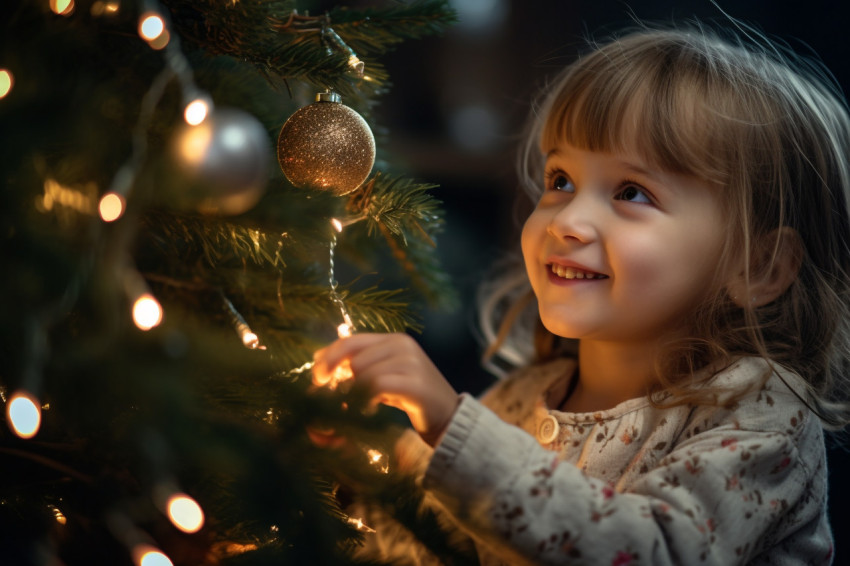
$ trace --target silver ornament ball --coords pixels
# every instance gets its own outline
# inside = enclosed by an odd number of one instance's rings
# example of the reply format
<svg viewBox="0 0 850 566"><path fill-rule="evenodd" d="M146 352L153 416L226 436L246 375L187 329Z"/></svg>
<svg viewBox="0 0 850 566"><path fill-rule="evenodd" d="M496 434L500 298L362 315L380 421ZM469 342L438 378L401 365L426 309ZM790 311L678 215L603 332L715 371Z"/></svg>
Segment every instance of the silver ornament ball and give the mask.
<svg viewBox="0 0 850 566"><path fill-rule="evenodd" d="M241 110L230 108L217 108L201 124L194 126L184 125L178 130L174 139L176 160L189 185L185 189L188 199L203 213L231 215L240 214L252 208L264 193L269 176L271 153L270 141L266 130L254 116Z"/></svg>

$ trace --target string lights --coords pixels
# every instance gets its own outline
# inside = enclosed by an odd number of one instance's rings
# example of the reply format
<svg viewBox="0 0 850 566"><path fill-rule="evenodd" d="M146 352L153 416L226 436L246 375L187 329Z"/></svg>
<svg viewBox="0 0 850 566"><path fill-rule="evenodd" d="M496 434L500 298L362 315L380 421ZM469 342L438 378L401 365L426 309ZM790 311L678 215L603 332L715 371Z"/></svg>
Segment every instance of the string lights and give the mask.
<svg viewBox="0 0 850 566"><path fill-rule="evenodd" d="M0 99L6 97L11 91L14 84L14 77L11 71L7 69L0 68Z"/></svg>
<svg viewBox="0 0 850 566"><path fill-rule="evenodd" d="M159 302L151 292L146 282L136 270L129 266L125 267L124 282L125 291L132 305L131 309L132 319L137 328L144 331L152 330L162 322L164 315L163 310Z"/></svg>
<svg viewBox="0 0 850 566"><path fill-rule="evenodd" d="M265 346L261 345L258 336L252 330L244 318L237 310L229 299L224 295L223 291L219 290L219 294L232 325L236 331L245 347L251 349L261 349L266 350Z"/></svg>
<svg viewBox="0 0 850 566"><path fill-rule="evenodd" d="M73 12L75 8L75 4L74 0L49 0L49 6L51 11L58 15L65 16L70 16Z"/></svg>
<svg viewBox="0 0 850 566"><path fill-rule="evenodd" d="M24 390L17 390L9 399L6 406L6 411L7 421L12 431L20 438L27 439L34 437L37 433L41 425L41 408L38 399L33 395Z"/></svg>
<svg viewBox="0 0 850 566"><path fill-rule="evenodd" d="M173 562L162 552L157 548L147 544L139 544L133 548L132 553L133 560L136 566L173 566Z"/></svg>

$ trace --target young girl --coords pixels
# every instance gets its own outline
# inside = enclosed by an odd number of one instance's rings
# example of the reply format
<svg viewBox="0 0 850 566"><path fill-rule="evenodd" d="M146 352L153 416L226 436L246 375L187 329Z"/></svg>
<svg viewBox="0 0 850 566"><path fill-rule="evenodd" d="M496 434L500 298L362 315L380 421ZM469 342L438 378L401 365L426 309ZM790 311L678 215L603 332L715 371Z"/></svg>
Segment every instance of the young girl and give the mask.
<svg viewBox="0 0 850 566"><path fill-rule="evenodd" d="M404 335L362 334L339 340L316 354L316 373L328 372L347 359L358 387L366 388L376 401L404 409L423 441L423 485L455 527L471 537L484 564L828 564L834 545L826 513L827 480L823 428L842 429L848 422L850 223L848 216L850 121L843 98L817 68L764 41L729 40L701 29L638 31L601 46L566 69L533 115L533 126L524 153L537 206L524 225L521 241L526 275L537 304L534 360L489 390L481 401L457 393L412 340ZM387 557L393 552L411 562L427 562L427 556L383 539L376 547ZM507 323L523 321L521 295L506 317ZM408 440L402 448L409 459L416 446Z"/></svg>

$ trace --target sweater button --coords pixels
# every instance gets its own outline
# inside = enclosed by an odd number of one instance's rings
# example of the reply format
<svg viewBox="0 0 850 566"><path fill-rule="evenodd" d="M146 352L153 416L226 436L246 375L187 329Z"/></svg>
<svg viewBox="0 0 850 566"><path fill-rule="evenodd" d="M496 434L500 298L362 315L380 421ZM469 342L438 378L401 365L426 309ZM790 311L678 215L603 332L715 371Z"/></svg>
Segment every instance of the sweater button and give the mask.
<svg viewBox="0 0 850 566"><path fill-rule="evenodd" d="M538 440L543 444L548 444L553 442L558 437L560 428L557 419L551 415L547 415L540 423L538 429Z"/></svg>

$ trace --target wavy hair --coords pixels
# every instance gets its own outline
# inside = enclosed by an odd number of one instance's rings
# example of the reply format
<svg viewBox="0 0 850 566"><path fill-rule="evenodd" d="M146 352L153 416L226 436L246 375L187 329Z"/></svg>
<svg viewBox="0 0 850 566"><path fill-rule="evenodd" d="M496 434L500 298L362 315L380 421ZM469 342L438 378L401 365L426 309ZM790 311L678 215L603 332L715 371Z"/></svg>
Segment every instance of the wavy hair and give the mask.
<svg viewBox="0 0 850 566"><path fill-rule="evenodd" d="M650 167L703 179L718 190L727 223L719 228L728 233L718 273L725 273L743 254L746 282L769 270L783 242L777 229L784 226L798 233L800 268L797 278L779 298L764 306L738 306L718 281L706 283L715 287L710 297L691 317L691 338L669 343L658 361L659 390L669 394L664 404L705 402L711 400L710 373L696 371L710 364L725 364L742 355L759 356L796 372L806 382L805 400L828 428L838 429L850 423L850 300L850 196L850 120L844 98L831 76L819 63L794 54L789 48L741 26L735 34L697 26L675 29L639 29L596 47L563 70L533 109L519 157L521 184L535 203L542 191L543 154L554 145L565 142L584 150L610 152L635 151ZM507 360L512 365L541 361L576 351L573 341L552 335L543 328L535 309L521 307L535 304L519 263L513 272L482 291L481 328L490 345L484 358Z"/></svg>

